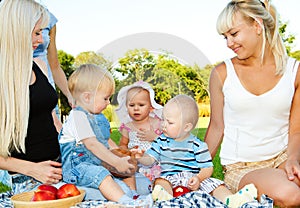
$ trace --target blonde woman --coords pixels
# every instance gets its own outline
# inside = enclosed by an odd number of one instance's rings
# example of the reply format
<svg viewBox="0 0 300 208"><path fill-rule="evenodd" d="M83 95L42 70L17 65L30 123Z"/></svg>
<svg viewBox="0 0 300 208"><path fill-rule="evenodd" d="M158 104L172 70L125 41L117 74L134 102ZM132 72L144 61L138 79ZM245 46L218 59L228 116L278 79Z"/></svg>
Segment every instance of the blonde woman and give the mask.
<svg viewBox="0 0 300 208"><path fill-rule="evenodd" d="M57 162L59 160L60 152L57 137L57 132L54 125L51 113L57 102L57 96L55 91L48 81L46 76L32 58L33 51L43 42L42 30L48 23L48 14L44 7L33 0L2 0L0 4L0 18L6 21L0 21L0 92L1 96L0 101L0 169L9 171L9 175L4 170L6 182L12 182L6 185L11 186L13 194L33 189L41 183L52 184L58 183L62 178L62 174L61 163ZM9 203L9 194L0 197L1 205Z"/></svg>
<svg viewBox="0 0 300 208"><path fill-rule="evenodd" d="M284 207L300 207L300 150L300 90L299 86L300 80L299 63L293 59L288 57L278 30L278 22L276 10L268 1L263 2L259 0L234 0L229 2L219 16L217 23L217 31L225 37L228 48L234 51L236 56L221 63L211 72L210 81L211 117L205 140L212 155L215 156L219 146L222 142L220 156L221 162L224 167L225 175L224 182L235 191L247 184L252 183L257 187L259 195L265 194L275 200L273 204Z"/></svg>

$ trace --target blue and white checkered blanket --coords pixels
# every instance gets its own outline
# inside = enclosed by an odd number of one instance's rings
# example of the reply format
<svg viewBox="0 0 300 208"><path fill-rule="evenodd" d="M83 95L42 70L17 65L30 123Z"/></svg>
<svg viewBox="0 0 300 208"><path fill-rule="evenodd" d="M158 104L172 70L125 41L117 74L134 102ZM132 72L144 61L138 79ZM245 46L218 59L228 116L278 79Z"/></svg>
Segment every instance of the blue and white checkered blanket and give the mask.
<svg viewBox="0 0 300 208"><path fill-rule="evenodd" d="M191 208L195 207L208 208L228 208L228 207L217 199L213 197L205 192L201 191L193 191L195 192L190 192L185 194L180 197L174 198L170 200L166 201L161 201L157 202L152 206L155 208L185 208L189 207ZM261 196L260 202L256 201L246 203L239 208L273 208L273 200L264 195Z"/></svg>

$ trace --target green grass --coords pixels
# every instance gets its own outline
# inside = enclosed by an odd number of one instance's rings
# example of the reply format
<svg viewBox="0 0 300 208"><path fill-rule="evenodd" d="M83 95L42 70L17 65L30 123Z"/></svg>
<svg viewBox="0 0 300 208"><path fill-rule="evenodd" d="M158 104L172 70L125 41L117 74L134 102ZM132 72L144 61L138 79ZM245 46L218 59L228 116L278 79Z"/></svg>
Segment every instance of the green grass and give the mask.
<svg viewBox="0 0 300 208"><path fill-rule="evenodd" d="M5 192L10 190L10 187L9 187L5 185L0 182L0 193Z"/></svg>

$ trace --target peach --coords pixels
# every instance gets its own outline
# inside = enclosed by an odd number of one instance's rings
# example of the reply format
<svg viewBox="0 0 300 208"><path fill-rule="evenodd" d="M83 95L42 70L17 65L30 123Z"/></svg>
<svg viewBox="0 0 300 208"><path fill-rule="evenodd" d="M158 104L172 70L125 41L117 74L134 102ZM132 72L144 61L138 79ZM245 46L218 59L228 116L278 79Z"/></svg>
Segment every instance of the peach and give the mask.
<svg viewBox="0 0 300 208"><path fill-rule="evenodd" d="M57 198L59 199L75 196L80 195L80 191L79 190L76 186L77 185L67 183L67 184L62 185L58 190L57 193Z"/></svg>
<svg viewBox="0 0 300 208"><path fill-rule="evenodd" d="M37 191L35 192L34 193L34 194L31 200L32 201L39 201L54 200L56 199L56 197L52 192L48 191Z"/></svg>
<svg viewBox="0 0 300 208"><path fill-rule="evenodd" d="M55 187L51 185L43 184L41 185L37 188L36 192L43 191L48 191L52 193L56 196L57 194L58 189Z"/></svg>

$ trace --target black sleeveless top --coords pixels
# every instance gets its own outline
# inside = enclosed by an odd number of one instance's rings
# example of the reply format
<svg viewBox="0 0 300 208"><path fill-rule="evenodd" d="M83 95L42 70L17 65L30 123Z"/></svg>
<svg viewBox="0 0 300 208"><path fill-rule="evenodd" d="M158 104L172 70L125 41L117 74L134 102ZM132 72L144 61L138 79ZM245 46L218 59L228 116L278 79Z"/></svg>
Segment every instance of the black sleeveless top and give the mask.
<svg viewBox="0 0 300 208"><path fill-rule="evenodd" d="M49 160L57 160L60 154L60 150L58 140L58 134L55 128L51 112L55 107L57 103L58 99L55 89L52 87L47 78L40 69L34 61L33 64L33 70L36 76L36 80L33 84L29 86L30 94L30 105L29 120L26 140L25 141L26 153L21 153L13 152L11 156L17 158L29 161L35 162L39 162Z"/></svg>

